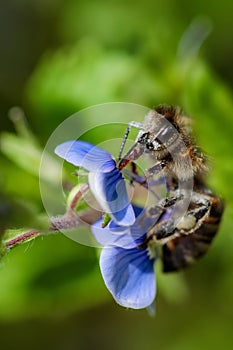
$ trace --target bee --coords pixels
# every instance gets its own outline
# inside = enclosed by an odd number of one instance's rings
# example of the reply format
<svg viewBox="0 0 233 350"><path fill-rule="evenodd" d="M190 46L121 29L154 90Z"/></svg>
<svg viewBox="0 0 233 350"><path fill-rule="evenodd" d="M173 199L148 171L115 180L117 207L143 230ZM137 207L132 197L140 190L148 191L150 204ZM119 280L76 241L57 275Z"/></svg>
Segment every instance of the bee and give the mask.
<svg viewBox="0 0 233 350"><path fill-rule="evenodd" d="M145 154L149 154L154 163L146 172L144 182L146 183L150 177L163 171L165 175L169 190L170 197L163 199L152 207L147 210L147 215L151 216L156 215L157 221L147 234L146 241L142 243L139 247L143 247L149 243L154 242L158 245L162 246L161 252L161 256L164 272L176 271L190 265L206 253L210 244L217 233L224 209L223 201L204 185L205 176L208 171L207 158L197 146L191 134L189 119L181 113L179 108L171 106L160 105L149 112L146 116L143 124L131 122L128 127L120 149L118 165L120 170L132 163L132 173L137 174L137 169L134 163L138 158ZM192 184L192 188L189 192L189 201L186 210L179 218L179 220L172 215L172 211L177 203L182 200L185 193L179 190L180 181L186 182ZM123 149L130 130L133 125L140 130L134 144L124 157L122 157Z"/></svg>
<svg viewBox="0 0 233 350"><path fill-rule="evenodd" d="M182 114L179 108L171 106L161 105L156 108L151 110L146 116L143 124L132 122L130 123L120 151L118 166L121 171L129 163L135 161L144 154L149 154L152 159L155 160L155 164L147 171L146 178L163 170L169 180L174 178L183 181L188 181L194 177L197 179L201 178L208 171L207 161L207 157L199 150L190 134L190 120ZM121 157L122 151L131 126L134 126L140 129L135 143L122 159Z"/></svg>

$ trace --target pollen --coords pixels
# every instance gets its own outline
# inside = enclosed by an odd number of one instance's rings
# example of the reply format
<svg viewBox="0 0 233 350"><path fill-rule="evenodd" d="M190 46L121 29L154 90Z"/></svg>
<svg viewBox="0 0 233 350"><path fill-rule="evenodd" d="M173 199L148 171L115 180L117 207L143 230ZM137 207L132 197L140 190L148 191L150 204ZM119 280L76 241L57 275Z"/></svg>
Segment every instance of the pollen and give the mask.
<svg viewBox="0 0 233 350"><path fill-rule="evenodd" d="M196 218L192 215L185 215L187 216L183 216L179 222L177 226L177 229L182 230L182 229L185 230L189 230L193 228L195 226L196 222Z"/></svg>

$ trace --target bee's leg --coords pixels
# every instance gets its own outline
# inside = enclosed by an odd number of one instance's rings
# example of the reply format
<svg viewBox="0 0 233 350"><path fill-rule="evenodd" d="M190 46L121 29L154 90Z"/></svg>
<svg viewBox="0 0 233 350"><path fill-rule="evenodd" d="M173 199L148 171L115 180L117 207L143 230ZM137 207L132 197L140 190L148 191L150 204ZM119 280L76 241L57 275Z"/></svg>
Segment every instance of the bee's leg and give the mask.
<svg viewBox="0 0 233 350"><path fill-rule="evenodd" d="M154 236L155 236L157 240L159 240L167 237L171 235L173 232L175 228L175 222L173 217L170 217L171 213L166 215L165 210L166 212L166 209L171 207L179 201L183 199L183 195L179 193L179 195L162 199L160 202L160 207L164 209L163 216L161 216L162 221L155 225L148 236L148 238Z"/></svg>
<svg viewBox="0 0 233 350"><path fill-rule="evenodd" d="M131 186L134 182L135 182L145 187L147 187L146 184L146 180L144 176L140 176L138 172L137 164L133 161L129 163L130 167L130 170L128 170L124 169L123 171L129 178Z"/></svg>
<svg viewBox="0 0 233 350"><path fill-rule="evenodd" d="M211 204L209 199L197 193L193 193L191 201L189 208L187 212L176 225L172 217L167 220L162 221L155 226L150 232L149 237L151 237L157 241L161 241L172 235L176 229L181 230L185 233L186 232L192 232L196 227L200 219L202 219L209 211Z"/></svg>
<svg viewBox="0 0 233 350"><path fill-rule="evenodd" d="M171 219L167 219L163 220L155 225L149 232L147 237L144 242L142 242L139 246L139 248L143 248L147 246L147 244L151 241L156 241L156 242L160 241L161 243L164 241L173 234L176 228L175 227L175 223L173 218L169 218ZM159 216L162 217L162 215Z"/></svg>
<svg viewBox="0 0 233 350"><path fill-rule="evenodd" d="M146 170L145 181L148 181L148 179L156 175L160 178L159 179L160 184L165 182L167 193L169 193L171 189L174 189L174 185L172 182L172 177L168 178L162 173L163 169L165 169L166 168L168 164L168 160L164 159L163 159L150 168Z"/></svg>
<svg viewBox="0 0 233 350"><path fill-rule="evenodd" d="M166 160L162 160L158 162L155 165L150 168L149 167L146 171L146 176L147 178L152 176L155 175L159 174L167 165L167 161Z"/></svg>
<svg viewBox="0 0 233 350"><path fill-rule="evenodd" d="M156 241L162 241L171 236L174 232L176 228L175 226L175 222L173 218L172 218L165 220L160 223L159 223L153 228L148 237L148 238L152 239Z"/></svg>
<svg viewBox="0 0 233 350"><path fill-rule="evenodd" d="M144 176L140 176L138 172L137 164L135 162L131 162L130 164L131 172L134 176L133 175L131 180L130 178L130 183L136 182L145 187L148 188L150 184L149 184L147 180L152 176L147 174ZM160 176L158 180L154 180L153 183L155 185L160 185L164 183L164 178Z"/></svg>
<svg viewBox="0 0 233 350"><path fill-rule="evenodd" d="M130 165L131 171L133 175L134 173L135 178L139 178L139 175L136 163L135 162L131 162ZM130 184L132 185L134 181L132 177L130 180Z"/></svg>
<svg viewBox="0 0 233 350"><path fill-rule="evenodd" d="M155 220L155 224L150 230L146 239L143 243L139 245L139 248L145 247L148 243L148 242L152 240L156 240L157 241L162 240L170 236L174 233L175 228L175 221L173 217L170 217L171 213L165 211L169 208L171 207L178 201L183 199L183 195L181 193L180 195L167 198L163 199L159 202L155 206L151 207L146 211L145 216L156 219ZM162 220L159 223L158 220Z"/></svg>
<svg viewBox="0 0 233 350"><path fill-rule="evenodd" d="M148 208L145 212L145 216L158 219L165 213L166 209L167 209L173 206L176 202L182 200L184 195L180 194L179 195L162 199L156 204L155 205Z"/></svg>
<svg viewBox="0 0 233 350"><path fill-rule="evenodd" d="M147 184L147 180L151 177L156 174L159 174L166 165L167 163L164 161L159 162L157 163L152 167L146 170L146 172L145 176L140 176L138 172L137 165L134 161L129 162L131 170L129 171L125 169L123 170L127 176L128 175L131 179L130 180L131 185L134 182L136 182L146 187L148 187ZM158 181L155 182L159 185L163 183L162 178L163 177L159 177Z"/></svg>
<svg viewBox="0 0 233 350"><path fill-rule="evenodd" d="M145 187L148 188L148 181L151 177L155 175L160 174L161 171L166 164L162 161L158 163L152 167L148 169L147 168L146 174L145 176L141 176L139 175L137 170L137 166L135 162L131 161L130 164L131 169L130 171L125 169L123 171L126 175L130 177L130 181L131 183L136 182ZM162 175L158 180L155 180L155 184L160 185L164 182Z"/></svg>
<svg viewBox="0 0 233 350"><path fill-rule="evenodd" d="M136 172L131 170L125 169L123 169L122 172L125 176L129 178L131 184L136 183L145 187L146 188L148 188L146 181L146 178L144 176L140 176L136 170ZM134 164L136 165L135 162Z"/></svg>
<svg viewBox="0 0 233 350"><path fill-rule="evenodd" d="M160 200L162 198L157 194L156 187L157 186L159 186L163 184L164 182L164 178L160 178L157 180L153 180L153 183L147 182L147 180L145 176L141 176L137 171L131 171L127 169L123 169L123 173L129 180L131 185L137 184L143 187L149 191L157 200Z"/></svg>

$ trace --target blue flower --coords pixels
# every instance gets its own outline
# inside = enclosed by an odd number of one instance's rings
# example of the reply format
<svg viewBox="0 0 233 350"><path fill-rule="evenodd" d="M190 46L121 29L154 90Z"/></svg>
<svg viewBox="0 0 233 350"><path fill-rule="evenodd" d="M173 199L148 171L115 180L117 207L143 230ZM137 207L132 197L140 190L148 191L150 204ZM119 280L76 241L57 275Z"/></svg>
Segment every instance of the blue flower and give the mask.
<svg viewBox="0 0 233 350"><path fill-rule="evenodd" d="M141 243L145 242L146 234L154 224L154 219L145 217L142 208L133 206L136 218L135 224L127 228L117 225L112 221L107 227L102 228L100 219L92 227L92 232L98 242L104 245L100 257L100 268L105 283L108 289L118 304L128 308L139 309L152 306L156 293L156 283L154 269L154 264L156 257L155 251L151 251L149 247L138 248Z"/></svg>
<svg viewBox="0 0 233 350"><path fill-rule="evenodd" d="M89 143L82 141L71 140L63 143L56 147L55 153L62 158L76 166L81 167L89 171L88 180L90 188L95 197L105 212L109 214L116 223L122 226L129 226L133 224L135 220L135 217L133 209L128 197L124 180L121 173L116 166L116 163L112 156L106 151Z"/></svg>

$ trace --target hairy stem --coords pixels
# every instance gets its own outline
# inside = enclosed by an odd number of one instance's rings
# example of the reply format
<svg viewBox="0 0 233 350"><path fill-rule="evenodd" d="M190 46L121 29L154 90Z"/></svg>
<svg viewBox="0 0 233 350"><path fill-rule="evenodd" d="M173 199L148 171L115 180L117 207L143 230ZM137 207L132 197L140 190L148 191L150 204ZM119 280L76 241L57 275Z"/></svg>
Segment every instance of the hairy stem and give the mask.
<svg viewBox="0 0 233 350"><path fill-rule="evenodd" d="M82 196L89 188L89 184L86 184L82 186L79 191L75 194L74 198L73 198L68 210L69 211L75 212L74 211L79 200Z"/></svg>
<svg viewBox="0 0 233 350"><path fill-rule="evenodd" d="M53 234L59 231L65 230L77 227L80 225L80 221L78 217L75 212L75 209L79 200L85 192L89 189L89 185L85 183L75 195L65 215L60 216L50 219L50 225L49 230L44 232L34 229L27 232L22 233L15 237L6 241L5 242L5 247L9 250L20 244L27 242L39 236L47 235L49 234Z"/></svg>
<svg viewBox="0 0 233 350"><path fill-rule="evenodd" d="M37 230L31 230L29 231L24 233L5 242L5 245L7 249L10 249L24 242L27 242L36 237L42 234Z"/></svg>

